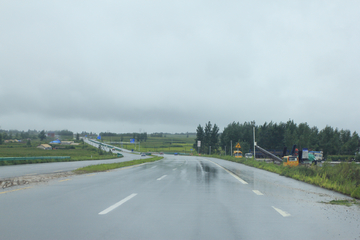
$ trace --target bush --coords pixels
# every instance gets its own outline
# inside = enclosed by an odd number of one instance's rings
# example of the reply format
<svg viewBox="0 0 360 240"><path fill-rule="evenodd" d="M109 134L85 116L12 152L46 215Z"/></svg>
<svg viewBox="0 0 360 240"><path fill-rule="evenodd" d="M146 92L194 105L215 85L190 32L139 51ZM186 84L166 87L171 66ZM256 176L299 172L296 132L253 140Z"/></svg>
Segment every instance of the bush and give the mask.
<svg viewBox="0 0 360 240"><path fill-rule="evenodd" d="M351 197L355 198L360 199L360 186L359 186L351 193Z"/></svg>

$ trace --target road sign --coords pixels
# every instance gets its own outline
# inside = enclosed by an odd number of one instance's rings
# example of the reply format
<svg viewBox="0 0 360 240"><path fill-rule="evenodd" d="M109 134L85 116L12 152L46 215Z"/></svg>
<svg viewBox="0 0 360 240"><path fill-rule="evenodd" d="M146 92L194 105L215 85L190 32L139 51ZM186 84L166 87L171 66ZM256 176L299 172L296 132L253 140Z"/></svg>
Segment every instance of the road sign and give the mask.
<svg viewBox="0 0 360 240"><path fill-rule="evenodd" d="M201 141L197 141L197 147L201 147Z"/></svg>
<svg viewBox="0 0 360 240"><path fill-rule="evenodd" d="M240 144L238 142L237 145L236 144L235 148L241 148Z"/></svg>
<svg viewBox="0 0 360 240"><path fill-rule="evenodd" d="M130 141L130 143L135 143L135 139L133 138L131 138Z"/></svg>

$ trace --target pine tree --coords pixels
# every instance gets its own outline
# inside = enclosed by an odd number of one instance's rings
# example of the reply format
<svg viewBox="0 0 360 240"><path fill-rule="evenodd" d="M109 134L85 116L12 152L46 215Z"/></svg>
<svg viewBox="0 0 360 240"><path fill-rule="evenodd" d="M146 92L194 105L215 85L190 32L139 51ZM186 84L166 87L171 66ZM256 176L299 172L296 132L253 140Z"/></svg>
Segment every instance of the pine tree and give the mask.
<svg viewBox="0 0 360 240"><path fill-rule="evenodd" d="M39 137L41 141L45 139L46 137L45 131L43 130L39 133L38 137Z"/></svg>
<svg viewBox="0 0 360 240"><path fill-rule="evenodd" d="M199 153L204 151L202 151L204 144L203 146L204 142L204 130L200 124L199 125L196 130L196 137L194 145L193 143L193 148L197 150L198 152ZM199 149L198 146L198 141L202 142L201 143L201 147Z"/></svg>

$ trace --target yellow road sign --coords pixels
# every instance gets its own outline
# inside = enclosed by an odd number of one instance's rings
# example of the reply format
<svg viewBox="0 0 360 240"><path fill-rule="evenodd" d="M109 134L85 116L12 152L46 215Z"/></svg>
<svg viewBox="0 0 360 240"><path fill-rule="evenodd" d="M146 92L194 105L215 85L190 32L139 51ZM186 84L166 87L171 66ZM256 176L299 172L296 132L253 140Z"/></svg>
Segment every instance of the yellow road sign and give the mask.
<svg viewBox="0 0 360 240"><path fill-rule="evenodd" d="M240 144L238 142L237 145L236 144L235 148L241 148Z"/></svg>

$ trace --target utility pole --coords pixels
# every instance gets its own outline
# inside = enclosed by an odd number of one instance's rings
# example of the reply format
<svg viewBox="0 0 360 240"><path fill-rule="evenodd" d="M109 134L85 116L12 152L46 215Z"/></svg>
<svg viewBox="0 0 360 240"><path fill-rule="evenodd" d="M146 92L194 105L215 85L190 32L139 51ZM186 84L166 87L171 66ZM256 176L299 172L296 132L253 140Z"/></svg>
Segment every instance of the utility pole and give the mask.
<svg viewBox="0 0 360 240"><path fill-rule="evenodd" d="M231 157L232 155L232 139L231 141Z"/></svg>
<svg viewBox="0 0 360 240"><path fill-rule="evenodd" d="M211 146L209 146L209 155L211 155Z"/></svg>
<svg viewBox="0 0 360 240"><path fill-rule="evenodd" d="M226 144L225 146L225 157L226 155Z"/></svg>
<svg viewBox="0 0 360 240"><path fill-rule="evenodd" d="M255 138L255 125L253 128L253 133L254 147L254 157L253 155L255 161L255 155L256 157L255 152L255 147L256 143Z"/></svg>

